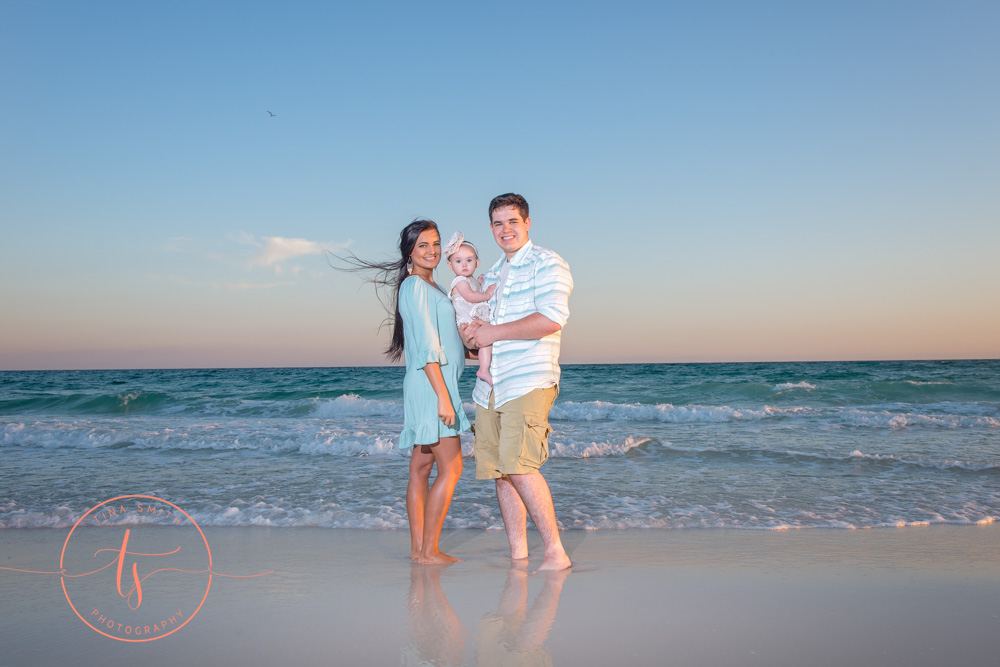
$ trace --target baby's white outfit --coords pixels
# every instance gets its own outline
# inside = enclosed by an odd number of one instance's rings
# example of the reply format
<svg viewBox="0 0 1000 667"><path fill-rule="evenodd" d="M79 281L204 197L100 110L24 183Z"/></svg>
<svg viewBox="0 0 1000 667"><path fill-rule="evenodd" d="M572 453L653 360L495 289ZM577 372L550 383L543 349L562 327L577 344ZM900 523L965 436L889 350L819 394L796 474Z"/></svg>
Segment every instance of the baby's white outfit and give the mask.
<svg viewBox="0 0 1000 667"><path fill-rule="evenodd" d="M449 289L449 296L455 309L457 325L468 324L474 319L479 319L486 322L490 321L490 308L489 301L478 303L472 303L463 298L455 288L460 281L467 281L473 291L482 292L480 284L471 277L456 276Z"/></svg>

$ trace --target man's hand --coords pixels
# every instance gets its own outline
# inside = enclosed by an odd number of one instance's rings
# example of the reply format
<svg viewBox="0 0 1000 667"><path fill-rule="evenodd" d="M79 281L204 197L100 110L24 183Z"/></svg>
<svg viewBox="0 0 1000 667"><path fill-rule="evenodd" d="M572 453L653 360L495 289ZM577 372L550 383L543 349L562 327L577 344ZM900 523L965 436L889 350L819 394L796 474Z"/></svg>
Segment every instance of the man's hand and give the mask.
<svg viewBox="0 0 1000 667"><path fill-rule="evenodd" d="M482 324L482 320L474 320L470 323L459 326L460 335L466 347L470 349L478 349L478 345L474 344L473 339L475 333Z"/></svg>
<svg viewBox="0 0 1000 667"><path fill-rule="evenodd" d="M518 320L511 322L495 325L479 320L474 320L470 323L461 327L460 334L466 346L472 350L491 345L500 340L536 340L552 334L561 329L561 325L536 312Z"/></svg>
<svg viewBox="0 0 1000 667"><path fill-rule="evenodd" d="M472 347L479 348L490 346L498 340L497 333L497 327L486 322L474 320L473 324L479 324L471 334L470 339Z"/></svg>

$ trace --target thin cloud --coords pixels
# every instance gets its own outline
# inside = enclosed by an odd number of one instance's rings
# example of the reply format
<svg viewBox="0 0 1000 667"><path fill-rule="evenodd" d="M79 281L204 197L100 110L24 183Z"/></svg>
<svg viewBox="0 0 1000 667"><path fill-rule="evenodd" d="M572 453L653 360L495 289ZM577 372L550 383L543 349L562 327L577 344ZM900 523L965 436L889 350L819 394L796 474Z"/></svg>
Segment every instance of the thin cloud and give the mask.
<svg viewBox="0 0 1000 667"><path fill-rule="evenodd" d="M274 273L276 277L282 277L290 271L278 263L274 267ZM298 278L302 271L302 267L298 265L293 265L290 270L292 277Z"/></svg>
<svg viewBox="0 0 1000 667"><path fill-rule="evenodd" d="M307 255L323 254L323 246L319 243L300 238L264 237L261 249L255 254L254 263L263 266L270 266L294 258Z"/></svg>
<svg viewBox="0 0 1000 667"><path fill-rule="evenodd" d="M250 260L253 266L269 267L291 259L311 255L320 255L331 250L338 251L350 246L352 241L340 243L322 243L306 239L275 236L271 237L264 237L259 240L251 234L241 231L233 238L238 242L244 245L250 245L257 248Z"/></svg>
<svg viewBox="0 0 1000 667"><path fill-rule="evenodd" d="M167 239L167 249L189 255L228 267L227 271L248 274L257 274L257 281L242 280L236 275L229 275L229 281L217 279L208 283L214 290L230 292L267 289L294 285L303 277L316 279L325 274L309 271L302 266L301 260L310 256L322 256L348 248L354 244L352 240L322 243L303 238L274 236L259 237L245 231L227 233L225 241L214 243L215 247L206 247L204 242L180 236ZM271 274L273 282L262 282L261 270ZM162 282L167 279L164 275L153 278ZM308 264L316 260L306 259L304 263Z"/></svg>

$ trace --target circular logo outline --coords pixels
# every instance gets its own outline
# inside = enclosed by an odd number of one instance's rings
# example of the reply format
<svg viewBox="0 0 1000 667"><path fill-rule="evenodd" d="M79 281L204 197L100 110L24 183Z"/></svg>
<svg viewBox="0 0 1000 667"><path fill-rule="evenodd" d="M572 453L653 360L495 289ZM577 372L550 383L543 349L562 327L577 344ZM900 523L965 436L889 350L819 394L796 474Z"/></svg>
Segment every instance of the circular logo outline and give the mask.
<svg viewBox="0 0 1000 667"><path fill-rule="evenodd" d="M100 502L80 517L71 529L64 543L60 558L61 585L67 601L74 612L88 627L105 636L116 640L135 643L153 641L168 636L181 629L197 615L207 598L212 582L212 554L206 537L197 522L180 507L157 496L138 494L128 494L119 496ZM204 543L208 557L208 582L203 596L196 609L179 625L168 632L156 636L140 639L130 639L109 634L91 624L77 609L71 599L66 587L65 560L66 550L74 531L89 515L98 509L113 502L128 498L138 498L154 500L169 506L176 510L189 520L198 531Z"/></svg>

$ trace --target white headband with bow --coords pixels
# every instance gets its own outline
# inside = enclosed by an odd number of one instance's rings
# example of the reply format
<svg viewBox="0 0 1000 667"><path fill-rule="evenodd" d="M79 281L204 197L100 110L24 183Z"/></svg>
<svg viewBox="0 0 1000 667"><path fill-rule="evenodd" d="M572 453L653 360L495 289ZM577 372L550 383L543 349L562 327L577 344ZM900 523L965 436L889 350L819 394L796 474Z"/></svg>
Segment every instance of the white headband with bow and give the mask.
<svg viewBox="0 0 1000 667"><path fill-rule="evenodd" d="M464 245L471 247L478 259L478 250L474 244L465 240L462 232L455 232L445 245L444 254L446 260L449 260L451 256L455 253Z"/></svg>

